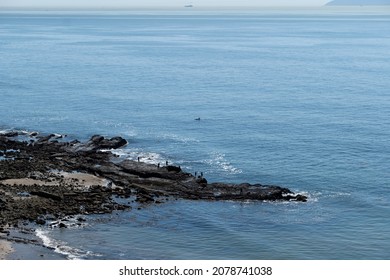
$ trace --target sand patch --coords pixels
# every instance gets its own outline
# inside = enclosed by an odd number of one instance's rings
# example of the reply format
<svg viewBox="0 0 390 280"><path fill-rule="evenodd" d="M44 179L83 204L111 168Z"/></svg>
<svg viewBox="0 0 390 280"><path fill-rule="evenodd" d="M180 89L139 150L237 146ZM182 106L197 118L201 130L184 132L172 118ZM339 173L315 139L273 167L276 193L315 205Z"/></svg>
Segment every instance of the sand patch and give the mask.
<svg viewBox="0 0 390 280"><path fill-rule="evenodd" d="M0 240L0 260L5 260L8 254L12 253L14 251L12 247L10 242L4 240Z"/></svg>
<svg viewBox="0 0 390 280"><path fill-rule="evenodd" d="M65 180L70 180L77 181L81 182L84 186L89 187L93 185L106 186L111 183L111 181L105 178L86 173L73 173L61 171L57 173L61 176L63 176Z"/></svg>
<svg viewBox="0 0 390 280"><path fill-rule="evenodd" d="M96 176L91 174L74 172L75 173L60 171L49 173L40 175L41 178L27 178L11 179L1 180L0 183L11 186L16 185L20 185L31 186L35 185L44 186L55 186L61 184L73 185L77 187L83 187L87 188L94 185L105 186L109 186L111 183L111 181L105 178Z"/></svg>
<svg viewBox="0 0 390 280"><path fill-rule="evenodd" d="M1 180L0 183L4 184L5 185L11 185L9 186L16 185L22 185L31 186L37 184L35 185L47 186L51 186L58 185L58 182L52 181L54 182L51 182L40 180L28 178L23 178L19 179L11 179Z"/></svg>

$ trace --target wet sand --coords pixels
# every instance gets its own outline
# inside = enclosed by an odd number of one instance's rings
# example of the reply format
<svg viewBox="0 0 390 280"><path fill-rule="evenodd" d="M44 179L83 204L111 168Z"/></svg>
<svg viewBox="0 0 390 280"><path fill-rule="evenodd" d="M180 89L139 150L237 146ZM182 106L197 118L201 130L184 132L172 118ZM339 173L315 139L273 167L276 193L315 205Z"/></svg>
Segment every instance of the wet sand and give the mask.
<svg viewBox="0 0 390 280"><path fill-rule="evenodd" d="M12 243L4 240L0 240L0 260L8 259L9 254L13 252L14 252L14 248L12 247Z"/></svg>
<svg viewBox="0 0 390 280"><path fill-rule="evenodd" d="M12 251L5 255L4 260L65 260L66 258L65 256L55 253L54 250L32 244L16 243L12 243Z"/></svg>
<svg viewBox="0 0 390 280"><path fill-rule="evenodd" d="M1 180L0 183L11 188L16 185L35 186L33 185L50 186L55 186L59 184L61 179L62 182L75 184L79 189L87 189L93 185L106 186L110 181L104 178L85 173L73 173L61 171L62 172L53 172L52 176L45 176L45 180L26 178ZM4 238L4 240L0 240L0 260L62 260L67 258L65 256L54 252L54 250L45 247L38 244L24 243L14 242L6 240L6 234L0 236L0 238ZM14 199L24 199L21 197L14 197ZM11 238L13 234L11 229Z"/></svg>
<svg viewBox="0 0 390 280"><path fill-rule="evenodd" d="M10 187L17 185L34 186L34 185L47 186L55 186L61 183L68 184L74 184L82 189L86 189L89 187L96 185L104 187L110 183L110 180L90 174L86 173L74 173L62 171L54 172L50 174L45 174L44 179L36 179L28 178L12 179L0 180L1 184L7 185Z"/></svg>
<svg viewBox="0 0 390 280"><path fill-rule="evenodd" d="M42 242L39 237L36 236L35 231L36 226L32 223L24 227L16 228L7 228L5 231L8 233L0 233L0 260L65 260L66 256L56 253L53 248L46 247Z"/></svg>

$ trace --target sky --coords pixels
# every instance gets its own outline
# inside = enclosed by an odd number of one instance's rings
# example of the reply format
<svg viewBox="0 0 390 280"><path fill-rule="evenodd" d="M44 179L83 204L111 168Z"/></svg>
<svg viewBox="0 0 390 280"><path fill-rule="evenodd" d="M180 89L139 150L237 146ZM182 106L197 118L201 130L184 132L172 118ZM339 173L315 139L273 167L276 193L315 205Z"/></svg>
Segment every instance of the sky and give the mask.
<svg viewBox="0 0 390 280"><path fill-rule="evenodd" d="M31 8L38 7L56 8L65 7L73 8L80 7L91 7L95 8L114 7L184 7L184 5L192 4L196 7L245 7L266 6L270 7L285 6L293 7L296 6L322 6L331 0L0 0L0 7L27 7Z"/></svg>

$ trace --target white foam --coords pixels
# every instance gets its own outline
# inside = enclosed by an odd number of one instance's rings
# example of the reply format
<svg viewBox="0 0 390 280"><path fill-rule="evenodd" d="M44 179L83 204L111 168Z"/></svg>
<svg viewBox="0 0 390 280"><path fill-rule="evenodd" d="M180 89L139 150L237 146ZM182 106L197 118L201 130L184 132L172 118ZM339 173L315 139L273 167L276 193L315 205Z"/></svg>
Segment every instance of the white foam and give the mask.
<svg viewBox="0 0 390 280"><path fill-rule="evenodd" d="M224 154L216 152L211 154L211 159L205 160L205 163L209 164L209 165L218 167L218 168L224 172L231 174L238 174L242 173L242 170L233 166L225 157L225 154Z"/></svg>
<svg viewBox="0 0 390 280"><path fill-rule="evenodd" d="M186 143L197 143L201 142L197 139L189 137L179 136L180 135L165 133L167 134L162 134L160 137L165 140L172 140L177 142Z"/></svg>
<svg viewBox="0 0 390 280"><path fill-rule="evenodd" d="M12 132L17 132L20 130L8 129L2 129L4 130L0 130L0 136L2 134L6 134Z"/></svg>
<svg viewBox="0 0 390 280"><path fill-rule="evenodd" d="M327 192L313 191L308 192L300 191L294 191L295 194L300 194L308 197L308 202L317 202L321 199L328 198L335 198L346 197L351 196L351 193L335 191L325 191Z"/></svg>
<svg viewBox="0 0 390 280"><path fill-rule="evenodd" d="M164 163L164 162L169 159L166 158L162 155L158 153L144 151L140 149L114 149L116 150L111 150L112 153L120 157L120 158L132 160L138 160L139 157L140 162L144 162L146 163L153 164ZM172 163L171 159L169 162Z"/></svg>
<svg viewBox="0 0 390 280"><path fill-rule="evenodd" d="M14 150L16 149L8 149L4 152L9 153L19 153L20 151L20 149Z"/></svg>
<svg viewBox="0 0 390 280"><path fill-rule="evenodd" d="M120 134L127 137L131 138L135 138L138 134L137 130L134 128L132 124L127 123L123 122L119 122L111 120L97 120L92 122L98 127L104 127L115 128L116 131Z"/></svg>
<svg viewBox="0 0 390 280"><path fill-rule="evenodd" d="M28 135L32 132L26 130L10 129L3 129L5 130L0 130L0 136L1 134L5 134L9 133L14 132L18 133L18 136L23 135Z"/></svg>
<svg viewBox="0 0 390 280"><path fill-rule="evenodd" d="M44 245L49 248L54 249L55 252L59 254L65 255L68 259L77 260L84 258L82 257L91 256L99 256L98 254L94 254L94 253L90 251L86 251L76 248L69 246L66 242L57 240L53 238L49 237L50 230L36 229L35 232L36 236L41 239Z"/></svg>
<svg viewBox="0 0 390 280"><path fill-rule="evenodd" d="M296 195L301 195L307 197L307 202L305 203L309 203L318 202L318 196L315 192L311 192L303 191L293 190L295 196ZM294 202L301 203L300 201L291 200L291 202ZM290 194L286 194L287 197ZM289 200L288 202L290 202Z"/></svg>

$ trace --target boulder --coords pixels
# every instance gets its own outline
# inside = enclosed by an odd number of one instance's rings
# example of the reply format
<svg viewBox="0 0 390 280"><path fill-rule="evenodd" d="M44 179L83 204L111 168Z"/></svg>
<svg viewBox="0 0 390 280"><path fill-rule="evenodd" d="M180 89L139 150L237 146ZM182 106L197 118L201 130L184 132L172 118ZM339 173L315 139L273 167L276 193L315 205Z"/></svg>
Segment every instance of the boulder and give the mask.
<svg viewBox="0 0 390 280"><path fill-rule="evenodd" d="M91 137L91 138L87 143L83 144L79 150L83 151L95 151L103 149L116 149L124 146L128 143L127 142L124 138L117 136L119 137L114 137L109 139L104 137L104 136L99 135L95 135Z"/></svg>

